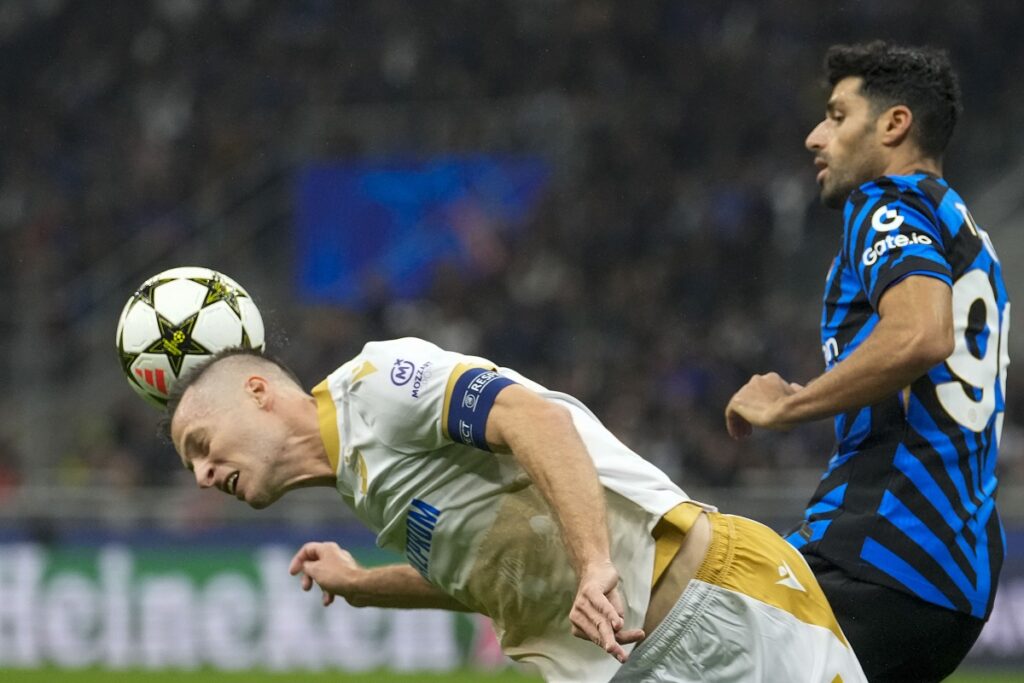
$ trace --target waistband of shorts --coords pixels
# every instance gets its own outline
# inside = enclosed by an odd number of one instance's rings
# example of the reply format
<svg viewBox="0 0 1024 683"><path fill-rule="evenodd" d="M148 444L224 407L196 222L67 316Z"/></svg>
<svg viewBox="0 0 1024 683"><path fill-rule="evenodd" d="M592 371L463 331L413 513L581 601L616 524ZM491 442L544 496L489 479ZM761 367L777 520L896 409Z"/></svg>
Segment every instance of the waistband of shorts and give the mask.
<svg viewBox="0 0 1024 683"><path fill-rule="evenodd" d="M732 516L715 513L708 513L708 517L712 527L711 540L704 559L697 572L695 579L712 584L719 585L723 576L728 572L732 565L734 554L734 546L735 530Z"/></svg>
<svg viewBox="0 0 1024 683"><path fill-rule="evenodd" d="M708 603L714 596L714 585L719 585L719 581L728 574L732 565L734 553L734 525L731 516L704 509L712 526L711 539L706 554L694 579L688 585L660 624L640 643L635 647L629 659L623 667L624 671L639 671L650 663L658 660L666 648L670 648L689 631L708 607Z"/></svg>
<svg viewBox="0 0 1024 683"><path fill-rule="evenodd" d="M715 588L705 583L691 581L676 603L658 626L641 642L631 652L627 661L620 669L613 681L624 680L632 680L631 674L648 670L653 665L663 660L666 653L677 646L709 608L709 604L715 596Z"/></svg>
<svg viewBox="0 0 1024 683"><path fill-rule="evenodd" d="M701 514L716 512L717 508L696 501L690 500L681 503L664 514L651 532L656 541L655 550L655 563L652 575L652 586L657 585L667 568L682 546L686 535L691 529Z"/></svg>

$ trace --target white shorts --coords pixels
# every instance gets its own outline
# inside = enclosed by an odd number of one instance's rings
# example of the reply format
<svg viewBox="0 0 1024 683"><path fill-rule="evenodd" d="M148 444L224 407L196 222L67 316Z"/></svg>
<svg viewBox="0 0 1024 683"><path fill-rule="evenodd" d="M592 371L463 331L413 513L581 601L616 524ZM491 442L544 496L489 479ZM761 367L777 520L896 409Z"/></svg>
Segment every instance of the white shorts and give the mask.
<svg viewBox="0 0 1024 683"><path fill-rule="evenodd" d="M741 517L709 513L713 531L711 543L701 568L662 623L630 653L630 657L611 680L615 682L680 682L859 683L867 681L829 606L812 573L800 553L768 527Z"/></svg>

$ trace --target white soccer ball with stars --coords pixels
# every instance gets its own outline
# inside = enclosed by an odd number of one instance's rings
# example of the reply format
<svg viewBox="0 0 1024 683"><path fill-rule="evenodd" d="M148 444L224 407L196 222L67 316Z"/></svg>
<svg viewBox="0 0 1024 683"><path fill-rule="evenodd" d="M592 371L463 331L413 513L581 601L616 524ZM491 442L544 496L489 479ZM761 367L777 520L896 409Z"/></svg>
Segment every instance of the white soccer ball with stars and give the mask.
<svg viewBox="0 0 1024 683"><path fill-rule="evenodd" d="M261 314L245 289L226 275L204 267L180 267L165 271L145 281L129 299L122 312L117 326L116 343L122 367L132 388L151 404L161 408L166 405L168 394L175 381L192 367L220 350L238 346L264 351L265 333Z"/></svg>

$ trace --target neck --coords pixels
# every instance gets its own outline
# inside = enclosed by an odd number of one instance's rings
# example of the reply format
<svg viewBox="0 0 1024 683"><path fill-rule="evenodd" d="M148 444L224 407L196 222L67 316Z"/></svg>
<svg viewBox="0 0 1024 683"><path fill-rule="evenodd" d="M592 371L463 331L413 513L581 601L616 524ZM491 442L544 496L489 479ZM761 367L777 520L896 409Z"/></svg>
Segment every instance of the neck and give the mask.
<svg viewBox="0 0 1024 683"><path fill-rule="evenodd" d="M315 400L311 396L298 405L290 420L290 433L285 446L287 452L286 459L294 465L295 475L288 478L288 488L298 488L316 486L334 487L336 483L336 474L331 464L321 436Z"/></svg>
<svg viewBox="0 0 1024 683"><path fill-rule="evenodd" d="M941 161L923 155L915 151L911 153L902 153L896 152L890 159L882 175L908 175L923 171L939 176L943 175Z"/></svg>

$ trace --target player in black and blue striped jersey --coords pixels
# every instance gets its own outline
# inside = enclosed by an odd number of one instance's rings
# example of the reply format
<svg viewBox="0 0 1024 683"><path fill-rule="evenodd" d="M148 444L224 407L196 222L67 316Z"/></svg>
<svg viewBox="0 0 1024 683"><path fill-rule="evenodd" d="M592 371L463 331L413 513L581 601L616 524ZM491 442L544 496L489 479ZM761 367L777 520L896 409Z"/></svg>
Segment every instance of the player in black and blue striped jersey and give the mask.
<svg viewBox="0 0 1024 683"><path fill-rule="evenodd" d="M782 430L810 420L834 415L837 446L802 523L787 539L808 558L870 680L940 680L953 671L975 641L991 610L1006 543L996 507L996 463L1004 406L1010 307L996 251L959 196L942 177L942 157L960 111L960 89L945 52L877 43L829 48L825 64L831 88L826 117L809 135L805 145L814 154L823 203L843 210L844 230L839 252L828 271L821 326L826 373L802 387L773 374L755 376L732 399L726 411L728 431L737 438L749 434L753 426Z"/></svg>

